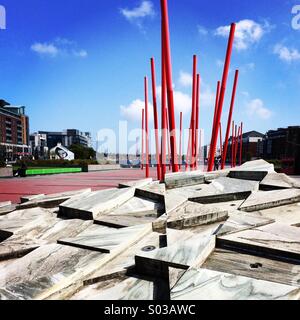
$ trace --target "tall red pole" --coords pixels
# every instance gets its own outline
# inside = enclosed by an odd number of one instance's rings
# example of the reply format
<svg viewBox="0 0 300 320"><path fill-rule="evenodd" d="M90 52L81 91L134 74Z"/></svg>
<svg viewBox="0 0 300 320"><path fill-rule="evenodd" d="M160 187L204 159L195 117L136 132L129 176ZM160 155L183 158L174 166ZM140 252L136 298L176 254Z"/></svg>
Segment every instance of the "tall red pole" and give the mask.
<svg viewBox="0 0 300 320"><path fill-rule="evenodd" d="M217 89L215 102L214 117L212 127L212 132L211 139L213 136L215 131L216 125L216 118L218 106L219 99L220 93L220 86L221 84L219 80L217 84ZM215 155L211 156L211 148L210 148L208 158L208 162L212 161L210 159L211 157L215 157L213 156ZM212 138L211 141L210 146L212 145Z"/></svg>
<svg viewBox="0 0 300 320"><path fill-rule="evenodd" d="M234 167L236 167L236 160L237 154L238 140L238 136L239 134L237 125L235 125L235 139L234 154Z"/></svg>
<svg viewBox="0 0 300 320"><path fill-rule="evenodd" d="M192 171L195 167L195 157L196 137L196 115L197 111L196 108L197 102L196 104L197 95L196 90L197 92L197 57L195 54L193 57L193 78L192 99L192 106L191 127L192 131L191 133L192 137L191 138L191 151L190 149L191 156L191 160L190 167Z"/></svg>
<svg viewBox="0 0 300 320"><path fill-rule="evenodd" d="M213 158L215 154L217 144L218 136L218 124L221 120L222 111L224 102L225 95L228 76L233 45L236 26L237 25L233 23L232 25L231 23L231 28L229 38L228 45L225 62L221 87L220 96L218 104L218 110L216 118L217 128L214 133L212 139L211 151L211 155L210 160L208 166L208 170L209 172L213 170L214 163L213 162Z"/></svg>
<svg viewBox="0 0 300 320"><path fill-rule="evenodd" d="M165 61L166 76L167 88L168 106L169 114L169 126L170 136L172 164L173 172L179 172L176 140L176 125L175 121L174 98L173 90L172 71L171 53L170 40L169 22L168 9L168 5L167 0L161 0L162 20L163 26L163 30Z"/></svg>
<svg viewBox="0 0 300 320"><path fill-rule="evenodd" d="M239 70L236 70L235 75L233 88L232 93L230 108L229 112L228 119L226 134L224 147L222 159L222 164L221 168L224 169L225 167L226 160L228 147L228 143L230 134L230 129L232 121L233 110L234 110L235 99L237 87L239 75Z"/></svg>
<svg viewBox="0 0 300 320"><path fill-rule="evenodd" d="M166 170L166 165L167 159L166 155L167 141L167 114L166 116L167 106L166 102L167 98L166 77L165 59L165 55L164 32L163 22L162 20L161 33L162 31L161 40L161 61L162 59L161 64L162 71L161 69L162 83L161 93L162 97L161 114L162 136L162 144L161 149L162 147L161 172L161 178L163 182L165 180Z"/></svg>
<svg viewBox="0 0 300 320"><path fill-rule="evenodd" d="M156 144L156 151L157 171L157 180L160 181L161 179L161 173L160 154L160 146L158 132L159 134L158 121L157 101L156 90L156 80L155 63L154 58L151 58L151 64L152 84L152 91L153 99L154 119L155 136Z"/></svg>
<svg viewBox="0 0 300 320"><path fill-rule="evenodd" d="M146 77L144 78L145 94L145 124L146 142L146 178L148 178L150 177L149 160L149 126L148 107L148 78Z"/></svg>
<svg viewBox="0 0 300 320"><path fill-rule="evenodd" d="M195 156L196 161L195 164L196 170L198 167L198 156L199 138L199 129L200 111L200 74L197 74L197 81L196 100L196 131L195 133L196 137Z"/></svg>
<svg viewBox="0 0 300 320"><path fill-rule="evenodd" d="M181 170L182 162L182 139L183 123L183 114L184 113L180 112L180 139L179 154L180 155L179 158L179 167Z"/></svg>
<svg viewBox="0 0 300 320"><path fill-rule="evenodd" d="M167 132L167 140L168 150L169 166L169 171L173 170L172 169L172 160L171 156L170 141L169 124L169 120L168 109L166 109L166 116Z"/></svg>
<svg viewBox="0 0 300 320"><path fill-rule="evenodd" d="M232 123L232 136L231 151L231 166L233 169L234 165L234 129L235 125L233 120Z"/></svg>
<svg viewBox="0 0 300 320"><path fill-rule="evenodd" d="M222 133L222 125L220 121L219 125L220 131L220 153L222 157L223 152L223 148Z"/></svg>
<svg viewBox="0 0 300 320"><path fill-rule="evenodd" d="M242 164L242 156L243 140L243 121L241 124L240 139L240 161L239 163L241 167Z"/></svg>
<svg viewBox="0 0 300 320"><path fill-rule="evenodd" d="M141 163L141 169L144 170L144 138L145 122L145 111L146 110L142 109L142 138L141 140L142 146Z"/></svg>

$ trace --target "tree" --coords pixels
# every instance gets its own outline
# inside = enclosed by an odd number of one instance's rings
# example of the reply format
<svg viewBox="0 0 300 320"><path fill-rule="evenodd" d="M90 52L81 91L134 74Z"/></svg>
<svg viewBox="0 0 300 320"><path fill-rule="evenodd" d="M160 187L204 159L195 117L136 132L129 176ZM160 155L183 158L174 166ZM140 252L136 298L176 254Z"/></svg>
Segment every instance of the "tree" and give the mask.
<svg viewBox="0 0 300 320"><path fill-rule="evenodd" d="M74 144L68 149L75 154L75 159L82 160L90 160L95 158L96 156L96 152L93 148L89 148L79 144Z"/></svg>

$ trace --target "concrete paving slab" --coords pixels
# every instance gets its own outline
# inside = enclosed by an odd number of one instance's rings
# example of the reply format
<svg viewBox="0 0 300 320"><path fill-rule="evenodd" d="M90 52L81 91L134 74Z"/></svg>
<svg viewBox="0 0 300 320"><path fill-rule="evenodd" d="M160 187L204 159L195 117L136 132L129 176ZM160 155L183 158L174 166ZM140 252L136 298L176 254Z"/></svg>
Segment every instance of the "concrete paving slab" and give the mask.
<svg viewBox="0 0 300 320"><path fill-rule="evenodd" d="M200 269L192 268L186 272L171 291L171 300L298 300L300 297L300 289L296 287L244 277L205 269Z"/></svg>
<svg viewBox="0 0 300 320"><path fill-rule="evenodd" d="M202 171L191 171L193 172L175 173L166 174L165 179L166 188L169 189L179 188L181 187L188 186L205 183L205 179L204 175Z"/></svg>
<svg viewBox="0 0 300 320"><path fill-rule="evenodd" d="M300 189L288 189L286 190L280 190L260 192L252 193L245 201L240 207L239 210L249 212L267 209L275 207L282 206L289 204L300 202Z"/></svg>
<svg viewBox="0 0 300 320"><path fill-rule="evenodd" d="M300 183L298 183L298 181L291 178L285 174L274 173L270 173L261 181L260 186L260 188L264 190L285 189L296 188L300 188Z"/></svg>

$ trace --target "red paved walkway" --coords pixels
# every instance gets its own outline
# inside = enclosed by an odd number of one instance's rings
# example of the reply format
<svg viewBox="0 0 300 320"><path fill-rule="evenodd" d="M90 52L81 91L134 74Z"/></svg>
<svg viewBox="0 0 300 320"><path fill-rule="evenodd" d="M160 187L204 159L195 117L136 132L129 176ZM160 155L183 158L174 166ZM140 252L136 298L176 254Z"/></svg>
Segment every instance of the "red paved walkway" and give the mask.
<svg viewBox="0 0 300 320"><path fill-rule="evenodd" d="M0 202L9 201L16 203L20 202L20 197L25 195L46 194L51 194L60 192L77 190L85 188L91 188L94 190L100 190L118 186L118 183L134 180L145 179L145 172L138 169L123 169L118 171L94 172L87 173L67 174L44 176L22 178L0 179ZM156 170L154 167L151 171L151 175L154 179L156 176Z"/></svg>

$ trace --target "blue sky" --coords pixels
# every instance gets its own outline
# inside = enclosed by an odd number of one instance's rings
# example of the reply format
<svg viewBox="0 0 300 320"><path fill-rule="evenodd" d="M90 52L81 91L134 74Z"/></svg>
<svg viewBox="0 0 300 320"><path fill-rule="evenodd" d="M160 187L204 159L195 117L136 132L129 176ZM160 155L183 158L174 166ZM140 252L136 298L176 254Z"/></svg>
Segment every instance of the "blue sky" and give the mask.
<svg viewBox="0 0 300 320"><path fill-rule="evenodd" d="M104 128L118 129L119 120L129 120L129 128L140 127L140 111L144 102L143 77L150 74L149 58L155 56L158 84L160 87L160 11L159 0L64 0L0 0L0 4L6 8L7 28L0 31L0 68L1 72L0 97L16 105L26 105L32 131L43 130L60 130L68 128L77 128L84 131L91 131L95 140L97 131ZM223 114L223 127L225 127L235 68L241 71L234 118L237 122L244 121L246 130L257 130L262 132L290 125L299 125L300 83L300 31L292 28L292 9L299 1L278 0L242 1L238 0L210 1L188 0L169 0L169 7L176 113L184 111L184 121L187 128L190 118L191 96L190 76L192 69L192 55L197 53L202 80L201 101L201 126L205 131L206 143L210 135L216 84L221 77L227 42L227 26L236 21L238 26Z"/></svg>

